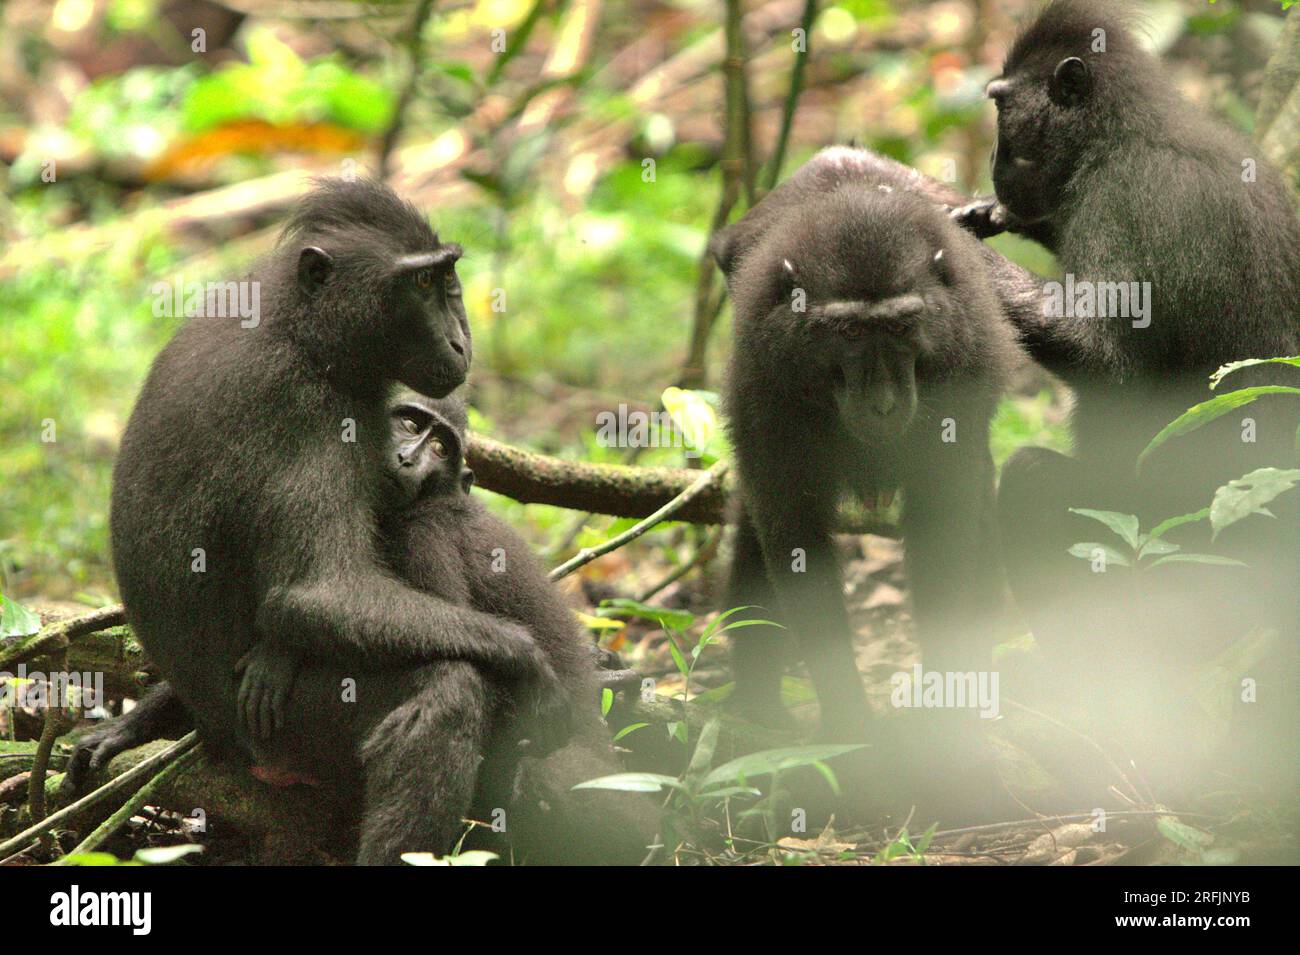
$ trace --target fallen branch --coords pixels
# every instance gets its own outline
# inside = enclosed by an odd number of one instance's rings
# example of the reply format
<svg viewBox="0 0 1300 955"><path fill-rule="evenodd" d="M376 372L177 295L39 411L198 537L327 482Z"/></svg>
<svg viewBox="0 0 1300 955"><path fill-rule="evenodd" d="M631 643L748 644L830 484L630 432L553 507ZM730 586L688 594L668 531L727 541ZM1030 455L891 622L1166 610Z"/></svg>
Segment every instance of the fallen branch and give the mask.
<svg viewBox="0 0 1300 955"><path fill-rule="evenodd" d="M60 728L62 712L58 706L48 705L45 711L42 726L42 730L34 757L33 768L29 776L28 805L32 820L43 819L46 813L45 790L45 779L54 745Z"/></svg>
<svg viewBox="0 0 1300 955"><path fill-rule="evenodd" d="M190 733L185 737L139 763L116 778L9 839L0 843L0 862L12 854L25 848L33 840L54 828L78 816L85 811L109 798L132 790L135 785L156 775L160 767L167 765L175 758L197 745L197 733Z"/></svg>
<svg viewBox="0 0 1300 955"><path fill-rule="evenodd" d="M700 477L697 470L656 467L637 467L565 461L507 445L489 438L471 434L466 459L474 471L477 485L522 503L548 505L618 517L643 518L655 513L689 488ZM708 525L727 523L727 503L734 490L734 481L728 478L710 484L673 514L675 520ZM841 512L838 528L841 533L866 534L895 538L899 533L895 523L884 516L846 511Z"/></svg>
<svg viewBox="0 0 1300 955"><path fill-rule="evenodd" d="M0 670L5 670L11 665L26 659L49 655L67 648L72 640L80 636L102 630L126 622L122 605L117 604L80 616L62 620L50 625L21 646L23 655L17 656L17 646L0 653Z"/></svg>
<svg viewBox="0 0 1300 955"><path fill-rule="evenodd" d="M471 435L466 460L474 471L477 485L524 503L538 503L614 516L640 518L650 515L686 490L699 476L699 472L686 469L631 467L583 462L569 462L520 449L477 435ZM718 485L693 500L677 514L677 519L696 523L713 524L724 522L727 487Z"/></svg>
<svg viewBox="0 0 1300 955"><path fill-rule="evenodd" d="M200 752L196 746L183 751L173 748L168 759L169 765L163 765L160 758L161 771L144 785L124 804L66 855L54 864L58 865L68 865L68 858L95 850L115 832L146 806L152 804L168 783L195 762Z"/></svg>

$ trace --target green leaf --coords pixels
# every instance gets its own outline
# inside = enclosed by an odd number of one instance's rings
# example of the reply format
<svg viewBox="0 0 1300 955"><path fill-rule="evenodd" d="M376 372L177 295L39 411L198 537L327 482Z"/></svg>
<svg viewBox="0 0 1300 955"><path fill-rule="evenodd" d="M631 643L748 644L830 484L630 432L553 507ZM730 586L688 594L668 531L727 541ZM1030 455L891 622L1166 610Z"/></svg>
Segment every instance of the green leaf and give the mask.
<svg viewBox="0 0 1300 955"><path fill-rule="evenodd" d="M477 87L477 75L471 66L461 61L430 62L428 66L431 72L439 73L471 86Z"/></svg>
<svg viewBox="0 0 1300 955"><path fill-rule="evenodd" d="M1300 357L1276 357L1264 359L1250 359L1232 362L1222 365L1210 376L1209 383L1210 389L1215 389L1227 375L1243 368L1265 364L1287 364L1300 369Z"/></svg>
<svg viewBox="0 0 1300 955"><path fill-rule="evenodd" d="M617 732L613 737L613 742L616 742L633 732L649 725L648 723L642 722L630 724Z"/></svg>
<svg viewBox="0 0 1300 955"><path fill-rule="evenodd" d="M1139 455L1136 468L1141 469L1147 457L1157 448L1171 438L1189 433L1237 408L1249 403L1259 397L1271 394L1289 394L1300 395L1300 388L1268 385L1242 389L1224 394L1193 406L1159 432Z"/></svg>
<svg viewBox="0 0 1300 955"><path fill-rule="evenodd" d="M1069 508L1070 512L1099 521L1104 524L1125 541L1132 549L1136 550L1138 546L1138 540L1139 522L1137 516L1110 511L1106 511L1083 508Z"/></svg>
<svg viewBox="0 0 1300 955"><path fill-rule="evenodd" d="M1228 483L1217 490L1209 510L1211 523L1216 537L1221 530L1252 514L1272 515L1264 506L1291 489L1300 481L1300 469L1280 469L1271 467L1258 469Z"/></svg>
<svg viewBox="0 0 1300 955"><path fill-rule="evenodd" d="M1153 539L1162 537L1165 533L1179 526L1208 518L1210 514L1210 508L1204 508L1195 512L1173 517L1159 523L1151 532L1149 537Z"/></svg>
<svg viewBox="0 0 1300 955"><path fill-rule="evenodd" d="M1138 557L1141 558L1175 553L1181 549L1180 545L1157 538L1151 537L1141 546L1138 552Z"/></svg>
<svg viewBox="0 0 1300 955"><path fill-rule="evenodd" d="M895 840L875 855L874 861L878 864L890 861L901 856L911 854L913 849L905 826L899 833Z"/></svg>
<svg viewBox="0 0 1300 955"><path fill-rule="evenodd" d="M923 853L927 850L937 830L938 823L933 823L922 835L915 844L915 850L918 854Z"/></svg>
<svg viewBox="0 0 1300 955"><path fill-rule="evenodd" d="M655 621L660 627L681 630L689 628L695 622L695 616L689 612L656 607L627 598L604 599L596 611L599 616L624 616Z"/></svg>
<svg viewBox="0 0 1300 955"><path fill-rule="evenodd" d="M659 792L666 788L684 789L683 784L675 777L654 773L632 772L605 776L583 782L571 787L575 790L584 789L595 789L632 792Z"/></svg>
<svg viewBox="0 0 1300 955"><path fill-rule="evenodd" d="M678 646L677 641L671 633L666 632L667 640L672 658L680 673L686 678L690 677L691 668Z"/></svg>
<svg viewBox="0 0 1300 955"><path fill-rule="evenodd" d="M1198 855L1204 847L1208 846L1214 839L1210 834L1182 822L1173 816L1161 816L1156 821L1157 829L1165 838L1184 849Z"/></svg>
<svg viewBox="0 0 1300 955"><path fill-rule="evenodd" d="M1095 542L1080 542L1071 546L1068 551L1069 554L1089 562L1093 561L1096 550L1102 550L1106 565L1131 566L1131 562L1128 557L1112 547Z"/></svg>
<svg viewBox="0 0 1300 955"><path fill-rule="evenodd" d="M731 696L734 691L734 683L728 683L717 687L698 692L694 698L696 702L713 704L725 702Z"/></svg>
<svg viewBox="0 0 1300 955"><path fill-rule="evenodd" d="M745 606L735 607L722 612L708 623L701 635L701 639L710 637L722 627L725 621L730 617L737 613L750 609L755 609L751 606Z"/></svg>
<svg viewBox="0 0 1300 955"><path fill-rule="evenodd" d="M850 752L865 748L865 744L823 744L770 749L749 754L730 761L710 772L702 782L701 789L722 784L810 765Z"/></svg>
<svg viewBox="0 0 1300 955"><path fill-rule="evenodd" d="M757 797L762 795L761 791L752 787L733 786L720 789L710 789L706 796L711 799L720 799L738 796L748 796Z"/></svg>
<svg viewBox="0 0 1300 955"><path fill-rule="evenodd" d="M606 687L601 689L601 702L600 704L602 717L608 716L613 703L614 694L612 689Z"/></svg>
<svg viewBox="0 0 1300 955"><path fill-rule="evenodd" d="M204 846L196 844L182 844L184 845L144 848L137 850L132 859L147 865L165 865L173 863L191 854L204 852Z"/></svg>
<svg viewBox="0 0 1300 955"><path fill-rule="evenodd" d="M840 797L842 792L835 774L831 767L824 762L820 761L816 761L811 764L812 768L814 769L823 777L834 796Z"/></svg>
<svg viewBox="0 0 1300 955"><path fill-rule="evenodd" d="M696 392L671 386L662 393L661 402L679 429L686 447L690 451L701 452L707 448L718 429L718 417L712 405L702 396Z"/></svg>
<svg viewBox="0 0 1300 955"><path fill-rule="evenodd" d="M138 862L122 860L107 852L85 852L69 855L60 861L65 865L93 867L140 865Z"/></svg>
<svg viewBox="0 0 1300 955"><path fill-rule="evenodd" d="M1167 563L1184 562L1223 566L1248 566L1239 560L1217 555L1193 553L1178 553L1158 559L1150 564L1148 569Z"/></svg>
<svg viewBox="0 0 1300 955"><path fill-rule="evenodd" d="M584 627L603 632L623 629L627 626L624 621L598 617L575 611L575 615Z"/></svg>
<svg viewBox="0 0 1300 955"><path fill-rule="evenodd" d="M721 720L716 716L708 720L701 732L685 774L684 781L688 790L698 789L699 782L705 775L713 761L721 729Z"/></svg>
<svg viewBox="0 0 1300 955"><path fill-rule="evenodd" d="M39 616L34 612L6 596L0 594L0 639L11 637L24 637L38 633L41 628Z"/></svg>

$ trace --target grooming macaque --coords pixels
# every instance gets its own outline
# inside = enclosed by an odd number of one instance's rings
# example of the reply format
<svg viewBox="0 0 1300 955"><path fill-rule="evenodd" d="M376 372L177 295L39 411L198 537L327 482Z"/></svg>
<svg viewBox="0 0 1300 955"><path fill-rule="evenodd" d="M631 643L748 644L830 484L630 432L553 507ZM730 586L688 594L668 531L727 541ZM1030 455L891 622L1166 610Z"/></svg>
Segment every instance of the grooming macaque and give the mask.
<svg viewBox="0 0 1300 955"><path fill-rule="evenodd" d="M821 706L823 734L845 738L862 738L869 715L854 658L832 537L837 500L845 492L865 502L903 488L902 528L914 611L926 668L971 670L987 662L1002 593L993 532L993 470L988 448L988 426L1016 351L976 243L925 198L865 178L850 150L827 150L720 236L714 246L735 301L735 336L726 401L740 482L740 513L727 605L775 609L792 634L763 627L748 627L734 640L736 698L743 710L763 720L780 719L779 681L792 639L809 668Z"/></svg>
<svg viewBox="0 0 1300 955"><path fill-rule="evenodd" d="M1008 227L1036 239L1056 253L1063 273L1078 285L1146 292L1145 314L1064 314L1044 295L1043 307L1011 313L1027 351L1074 390L1074 458L1037 448L1023 449L1005 465L999 501L1007 568L1018 601L1039 634L1079 627L1078 608L1132 610L1107 590L1113 583L1065 553L1072 543L1097 539L1098 524L1067 512L1073 506L1137 513L1146 529L1162 520L1208 506L1216 488L1256 468L1292 466L1298 415L1284 397L1266 397L1154 452L1140 475L1134 471L1138 452L1187 407L1211 398L1207 378L1220 364L1300 353L1300 323L1295 315L1300 282L1295 206L1285 183L1252 143L1181 98L1157 60L1140 47L1117 5L1057 0L1017 40L987 92L999 109L993 176L997 197L959 209L958 218L983 235ZM1254 623L1293 632L1300 615L1300 540L1294 491L1273 503L1278 520L1250 517L1211 542L1205 523L1187 525L1170 534L1186 548L1239 557L1250 570L1184 565L1146 583L1146 592L1168 584L1143 623L1157 623L1186 649L1195 631L1243 633ZM1221 388L1290 382L1275 365L1238 372ZM1102 617L1093 630L1115 632L1117 623Z"/></svg>
<svg viewBox="0 0 1300 955"><path fill-rule="evenodd" d="M1187 724L1177 711L1178 692L1212 656L1251 632L1274 634L1273 650L1249 668L1261 705L1233 708L1249 728L1227 747L1238 770L1276 777L1284 790L1295 785L1295 650L1300 634L1300 526L1294 489L1267 505L1272 516L1253 515L1214 537L1206 520L1179 526L1165 536L1183 550L1239 559L1246 567L1171 564L1138 574L1118 567L1105 572L1066 553L1076 543L1110 539L1098 523L1068 511L1080 507L1136 514L1144 531L1169 518L1207 508L1217 488L1260 467L1294 467L1298 415L1285 396L1264 397L1158 449L1138 472L1137 455L1156 434L1189 407L1212 398L1207 379L1216 368L1231 361L1300 354L1298 222L1288 186L1253 143L1182 98L1158 61L1141 47L1115 3L1053 2L1016 41L987 93L998 107L998 137L992 166L996 198L965 205L955 215L979 236L1010 229L1037 240L1057 255L1066 289L1105 290L1096 307L1043 294L1038 307L1008 311L1026 350L1073 389L1074 456L1024 447L1004 465L999 492L1000 533L1009 583L1035 638L1097 701L1120 729L1163 722L1169 735ZM1281 368L1265 365L1235 373L1219 390L1294 382ZM1166 758L1169 779L1187 779L1187 762L1164 740L1152 746L1144 765Z"/></svg>

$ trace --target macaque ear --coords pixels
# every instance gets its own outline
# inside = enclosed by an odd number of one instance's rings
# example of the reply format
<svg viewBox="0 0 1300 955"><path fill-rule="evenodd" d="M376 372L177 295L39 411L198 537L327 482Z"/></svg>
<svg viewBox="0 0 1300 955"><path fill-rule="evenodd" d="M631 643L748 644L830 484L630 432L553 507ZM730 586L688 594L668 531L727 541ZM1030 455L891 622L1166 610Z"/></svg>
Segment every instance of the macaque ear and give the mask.
<svg viewBox="0 0 1300 955"><path fill-rule="evenodd" d="M300 287L305 292L312 293L324 284L333 269L334 265L332 257L319 247L310 246L303 248L300 254L297 267L297 280Z"/></svg>
<svg viewBox="0 0 1300 955"><path fill-rule="evenodd" d="M709 243L708 249L726 278L730 277L737 263L737 253L739 249L741 236L738 235L740 223L727 227L717 232Z"/></svg>
<svg viewBox="0 0 1300 955"><path fill-rule="evenodd" d="M1064 106L1076 106L1081 104L1092 91L1093 81L1091 71L1085 62L1079 57L1068 57L1058 62L1048 86L1049 96L1054 103Z"/></svg>

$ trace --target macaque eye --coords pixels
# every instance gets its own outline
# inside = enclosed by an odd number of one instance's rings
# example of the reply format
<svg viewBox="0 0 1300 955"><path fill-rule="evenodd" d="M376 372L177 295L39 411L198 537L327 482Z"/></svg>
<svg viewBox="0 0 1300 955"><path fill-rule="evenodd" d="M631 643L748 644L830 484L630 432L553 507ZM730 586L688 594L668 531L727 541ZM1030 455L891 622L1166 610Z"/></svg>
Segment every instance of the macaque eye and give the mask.
<svg viewBox="0 0 1300 955"><path fill-rule="evenodd" d="M427 289L433 286L434 279L433 270L426 268L418 270L415 274L415 280L417 285L421 288Z"/></svg>
<svg viewBox="0 0 1300 955"><path fill-rule="evenodd" d="M884 329L888 334L896 336L902 336L907 332L908 328L907 324L903 322L894 320L884 322Z"/></svg>
<svg viewBox="0 0 1300 955"><path fill-rule="evenodd" d="M443 283L444 291L450 295L459 295L461 292L461 287L454 269L448 269L443 276Z"/></svg>
<svg viewBox="0 0 1300 955"><path fill-rule="evenodd" d="M430 448L437 457L444 459L448 457L449 453L446 445L440 438L433 438L430 444Z"/></svg>
<svg viewBox="0 0 1300 955"><path fill-rule="evenodd" d="M411 434L417 434L420 429L420 425L414 418L408 417L403 417L401 420L401 424L404 430Z"/></svg>
<svg viewBox="0 0 1300 955"><path fill-rule="evenodd" d="M861 325L855 324L846 325L841 328L841 336L848 340L857 340L862 338L864 334L864 329Z"/></svg>

